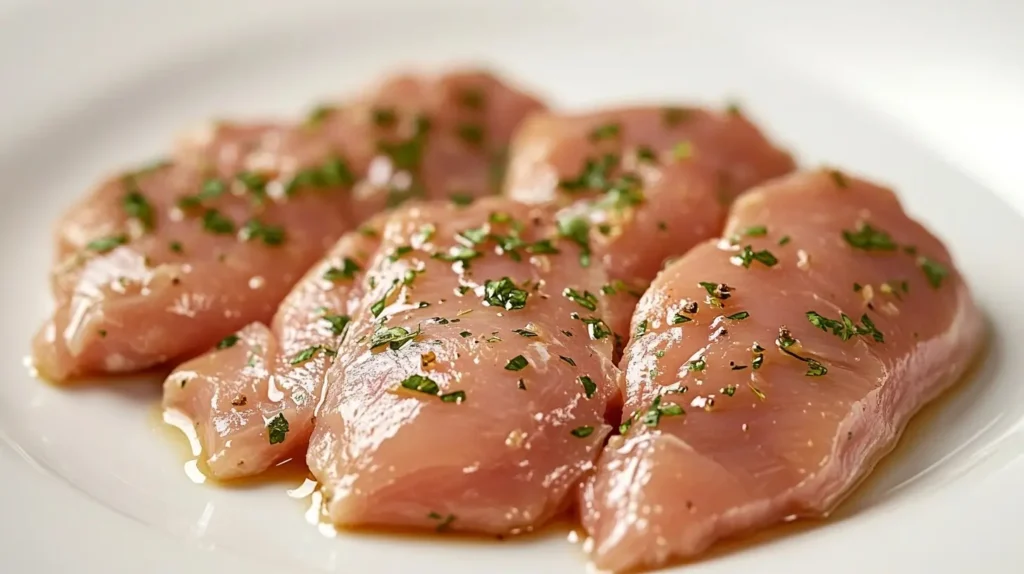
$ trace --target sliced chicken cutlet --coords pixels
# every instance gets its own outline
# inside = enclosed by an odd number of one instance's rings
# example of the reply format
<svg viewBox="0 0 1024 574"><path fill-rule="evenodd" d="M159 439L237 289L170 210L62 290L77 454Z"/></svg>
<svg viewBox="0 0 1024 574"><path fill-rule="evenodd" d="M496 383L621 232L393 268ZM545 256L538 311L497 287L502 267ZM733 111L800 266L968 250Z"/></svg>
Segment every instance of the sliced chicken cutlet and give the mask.
<svg viewBox="0 0 1024 574"><path fill-rule="evenodd" d="M747 193L734 205L724 241L703 243L660 274L641 301L633 320L634 334L623 361L625 405L621 437L614 437L603 453L595 478L584 487L581 505L582 521L593 539L593 558L598 568L616 571L660 565L672 558L696 555L717 540L799 516L824 516L893 447L911 415L962 376L983 343L983 319L942 243L904 213L892 191L832 170L793 175Z"/></svg>
<svg viewBox="0 0 1024 574"><path fill-rule="evenodd" d="M321 391L323 379L343 335L364 294L363 274L377 250L385 213L343 236L322 260L311 268L284 300L269 327L256 322L225 338L211 351L178 367L164 383L163 408L185 416L194 423L208 473L221 481L259 473L274 465L303 455L312 429L314 408Z"/></svg>
<svg viewBox="0 0 1024 574"><path fill-rule="evenodd" d="M702 240L719 236L729 205L737 194L756 184L790 172L795 167L791 156L774 145L734 107L723 113L686 107L612 109L581 115L536 114L524 122L512 142L506 193L514 199L530 202L555 200L566 205L566 224L607 270L613 282L605 291L617 293L609 320L617 334L625 334L636 299L668 259L681 255Z"/></svg>
<svg viewBox="0 0 1024 574"><path fill-rule="evenodd" d="M330 519L338 525L381 525L505 534L531 530L564 509L582 474L591 468L611 428L603 418L617 396L610 330L599 319L603 301L595 295L606 278L601 266L581 267L579 247L559 234L552 206L534 206L490 198L463 209L438 205L413 206L392 217L385 226L380 250L365 273L366 291L326 379L325 398L318 410L306 462L324 490Z"/></svg>
<svg viewBox="0 0 1024 574"><path fill-rule="evenodd" d="M111 179L77 204L57 223L58 262L52 277L57 309L33 342L35 362L44 375L57 381L92 374L134 371L194 355L253 321L267 322L297 279L344 233L372 214L412 197L465 199L497 191L494 175L512 131L523 116L542 107L536 100L483 73L466 72L433 77L400 76L348 106L318 108L302 125L217 125L184 141L169 161Z"/></svg>

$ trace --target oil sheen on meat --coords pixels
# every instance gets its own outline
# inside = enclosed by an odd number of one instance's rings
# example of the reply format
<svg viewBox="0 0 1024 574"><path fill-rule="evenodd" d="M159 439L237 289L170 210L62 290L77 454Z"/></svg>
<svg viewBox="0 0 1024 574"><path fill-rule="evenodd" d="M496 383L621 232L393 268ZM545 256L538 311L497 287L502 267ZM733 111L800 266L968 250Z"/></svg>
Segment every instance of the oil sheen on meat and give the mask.
<svg viewBox="0 0 1024 574"><path fill-rule="evenodd" d="M892 191L832 170L795 174L746 193L734 206L722 241L701 244L661 273L641 301L633 319L634 335L623 358L623 436L613 438L603 453L595 476L583 488L580 506L583 523L593 539L593 558L599 568L615 571L662 565L669 559L697 555L715 541L795 517L825 515L891 450L911 415L961 377L983 344L983 319L941 241L906 215Z"/></svg>
<svg viewBox="0 0 1024 574"><path fill-rule="evenodd" d="M485 73L465 72L433 77L402 76L389 80L359 100L335 107L319 107L302 124L216 124L184 141L168 160L109 179L71 208L57 223L57 261L51 283L57 308L34 340L35 364L44 376L58 381L96 374L130 372L193 356L253 321L268 322L295 282L348 230L378 211L411 198L469 198L497 191L503 152L514 128L524 116L542 104Z"/></svg>

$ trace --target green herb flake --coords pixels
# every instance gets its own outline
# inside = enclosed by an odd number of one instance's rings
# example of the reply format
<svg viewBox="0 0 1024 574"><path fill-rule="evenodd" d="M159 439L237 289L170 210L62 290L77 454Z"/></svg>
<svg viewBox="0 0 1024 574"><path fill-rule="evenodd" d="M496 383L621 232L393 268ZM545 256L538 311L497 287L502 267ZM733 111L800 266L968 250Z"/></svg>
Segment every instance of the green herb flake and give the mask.
<svg viewBox="0 0 1024 574"><path fill-rule="evenodd" d="M635 336L639 337L647 333L648 329L648 320L644 319L637 325L635 332Z"/></svg>
<svg viewBox="0 0 1024 574"><path fill-rule="evenodd" d="M462 331L458 334L463 338L467 338L472 336L472 333L469 331Z"/></svg>
<svg viewBox="0 0 1024 574"><path fill-rule="evenodd" d="M558 254L560 252L548 238L543 240L539 240L526 246L526 251L531 254Z"/></svg>
<svg viewBox="0 0 1024 574"><path fill-rule="evenodd" d="M514 329L513 331L521 336L529 338L537 337L539 335L533 331L525 329L520 328L518 329Z"/></svg>
<svg viewBox="0 0 1024 574"><path fill-rule="evenodd" d="M672 318L670 322L672 325L683 324L692 321L692 319L680 313L676 313Z"/></svg>
<svg viewBox="0 0 1024 574"><path fill-rule="evenodd" d="M570 431L570 434L575 437L580 438L585 438L589 436L594 432L594 427L587 425L589 426L582 426L575 428Z"/></svg>
<svg viewBox="0 0 1024 574"><path fill-rule="evenodd" d="M826 375L828 372L827 368L824 365L817 361L810 358L807 362L808 368L804 376L817 377Z"/></svg>
<svg viewBox="0 0 1024 574"><path fill-rule="evenodd" d="M439 399L443 402L460 404L466 401L466 395L465 391L459 390L439 395Z"/></svg>
<svg viewBox="0 0 1024 574"><path fill-rule="evenodd" d="M559 355L559 358L563 361L572 366L575 367L576 365L575 361L570 357Z"/></svg>
<svg viewBox="0 0 1024 574"><path fill-rule="evenodd" d="M503 308L507 310L512 310L521 309L525 307L529 294L527 291L516 287L514 282L508 277L504 277L499 280L488 280L485 282L483 300L488 305Z"/></svg>
<svg viewBox="0 0 1024 574"><path fill-rule="evenodd" d="M205 230L215 234L232 234L235 230L235 224L215 209L207 209L202 216L202 225Z"/></svg>
<svg viewBox="0 0 1024 574"><path fill-rule="evenodd" d="M321 318L329 324L334 335L341 335L344 331L345 327L351 322L351 317L346 315L330 314L332 315L325 315Z"/></svg>
<svg viewBox="0 0 1024 574"><path fill-rule="evenodd" d="M937 289L941 286L942 282L949 274L948 269L938 262L924 257L920 257L917 262L924 273L931 287Z"/></svg>
<svg viewBox="0 0 1024 574"><path fill-rule="evenodd" d="M283 413L280 413L265 424L268 431L268 438L271 445L283 443L289 430L289 424Z"/></svg>
<svg viewBox="0 0 1024 574"><path fill-rule="evenodd" d="M566 288L563 292L563 296L584 308L591 311L596 311L598 302L596 296L588 291L584 291L582 294L573 288Z"/></svg>
<svg viewBox="0 0 1024 574"><path fill-rule="evenodd" d="M702 372L706 370L707 364L705 359L701 358L699 359L693 360L688 363L688 370L692 372Z"/></svg>
<svg viewBox="0 0 1024 574"><path fill-rule="evenodd" d="M694 153L694 145L689 141L682 141L674 145L672 149L672 157L676 160L682 160L691 158Z"/></svg>
<svg viewBox="0 0 1024 574"><path fill-rule="evenodd" d="M784 236L778 240L778 244L779 246L783 246L789 243L791 240L790 236L786 235L787 236Z"/></svg>
<svg viewBox="0 0 1024 574"><path fill-rule="evenodd" d="M581 376L577 378L583 387L585 396L588 399L592 398L597 389L597 386L589 376Z"/></svg>
<svg viewBox="0 0 1024 574"><path fill-rule="evenodd" d="M778 259L768 250L754 251L751 245L746 245L740 253L731 258L734 263L742 265L745 268L750 268L751 264L756 261L767 267L772 267L778 263Z"/></svg>
<svg viewBox="0 0 1024 574"><path fill-rule="evenodd" d="M854 248L866 251L893 251L897 249L897 245L892 239L889 234L884 231L877 229L866 223L862 223L856 231L843 230L842 235L845 241Z"/></svg>
<svg viewBox="0 0 1024 574"><path fill-rule="evenodd" d="M314 345L302 350L291 359L290 364L295 365L304 363L312 359L318 352L323 351L325 355L331 356L337 353L332 349L330 349L321 345Z"/></svg>
<svg viewBox="0 0 1024 574"><path fill-rule="evenodd" d="M432 379L422 375L415 374L408 377L400 383L401 387L413 391L436 396L439 392L439 385Z"/></svg>
<svg viewBox="0 0 1024 574"><path fill-rule="evenodd" d="M479 257L483 254L473 249L465 246L452 246L447 252L433 253L432 258L451 263L460 262L467 267L471 260Z"/></svg>
<svg viewBox="0 0 1024 574"><path fill-rule="evenodd" d="M155 213L153 208L144 195L133 184L132 189L123 197L123 207L127 215L131 218L138 220L146 231L153 229L155 222Z"/></svg>
<svg viewBox="0 0 1024 574"><path fill-rule="evenodd" d="M581 318L582 322L588 327L588 333L592 340L601 340L613 334L610 328L602 319L592 317L590 318Z"/></svg>
<svg viewBox="0 0 1024 574"><path fill-rule="evenodd" d="M734 385L730 385L720 389L720 392L725 395L730 397L734 396L737 387Z"/></svg>
<svg viewBox="0 0 1024 574"><path fill-rule="evenodd" d="M255 219L251 219L242 227L240 235L243 241L256 240L262 240L265 245L272 246L277 246L283 244L285 237L285 232L283 227L264 224Z"/></svg>
<svg viewBox="0 0 1024 574"><path fill-rule="evenodd" d="M86 244L85 249L91 251L102 254L110 251L119 246L126 244L128 240L127 236L123 234L94 239Z"/></svg>
<svg viewBox="0 0 1024 574"><path fill-rule="evenodd" d="M662 417L667 416L677 416L685 414L684 410L678 404L670 404L662 406L662 397L659 395L654 398L650 406L641 418L641 422L646 426L650 428L656 428L659 424Z"/></svg>
<svg viewBox="0 0 1024 574"><path fill-rule="evenodd" d="M588 221L581 217L572 217L558 220L558 231L560 236L571 241L579 246L580 250L579 261L581 266L585 267L589 267L591 260L591 252L589 240L589 231L590 225Z"/></svg>
<svg viewBox="0 0 1024 574"><path fill-rule="evenodd" d="M814 326L826 332L830 331L844 342L857 335L868 335L878 342L884 342L884 337L865 313L860 320L863 325L857 325L847 314L841 313L839 320L827 318L812 310L806 313L807 320Z"/></svg>
<svg viewBox="0 0 1024 574"><path fill-rule="evenodd" d="M750 316L749 312L745 311L741 311L724 317L729 320L745 320Z"/></svg>
<svg viewBox="0 0 1024 574"><path fill-rule="evenodd" d="M304 124L309 127L316 127L320 125L330 117L337 109L331 105L319 105L314 108L308 113Z"/></svg>
<svg viewBox="0 0 1024 574"><path fill-rule="evenodd" d="M240 341L240 337L236 334L231 334L226 337L216 344L216 349L225 349L230 348L234 346Z"/></svg>
<svg viewBox="0 0 1024 574"><path fill-rule="evenodd" d="M184 249L182 243L179 241L175 240L170 242L168 246L171 251L179 254L183 253Z"/></svg>
<svg viewBox="0 0 1024 574"><path fill-rule="evenodd" d="M596 142L608 139L613 139L619 136L621 131L621 126L616 123L610 123L608 124L600 125L592 130L589 135L589 138L592 142Z"/></svg>
<svg viewBox="0 0 1024 574"><path fill-rule="evenodd" d="M829 175L832 180L836 186L841 189L846 189L850 186L846 176L841 171L833 169L829 169Z"/></svg>
<svg viewBox="0 0 1024 574"><path fill-rule="evenodd" d="M468 206L472 204L474 200L474 196L468 193L461 192L450 193L449 198L454 205L462 207Z"/></svg>
<svg viewBox="0 0 1024 574"><path fill-rule="evenodd" d="M647 163L657 163L657 153L650 147L645 145L637 146L636 155L638 162Z"/></svg>
<svg viewBox="0 0 1024 574"><path fill-rule="evenodd" d="M505 370L514 371L519 371L526 367L529 364L527 359L522 355L518 355L508 361L504 368Z"/></svg>
<svg viewBox="0 0 1024 574"><path fill-rule="evenodd" d="M749 227L741 231L741 235L752 237L759 237L767 235L767 227L763 225L758 225Z"/></svg>
<svg viewBox="0 0 1024 574"><path fill-rule="evenodd" d="M461 140L468 145L473 146L479 146L483 143L484 137L484 128L478 124L460 124L456 129L456 133Z"/></svg>
<svg viewBox="0 0 1024 574"><path fill-rule="evenodd" d="M362 269L352 258L345 257L342 262L342 267L336 267L333 266L327 269L322 276L322 278L329 281L352 280Z"/></svg>
<svg viewBox="0 0 1024 574"><path fill-rule="evenodd" d="M674 127L688 120L693 114L693 110L681 107L667 107L662 110L662 120L665 125L669 127Z"/></svg>
<svg viewBox="0 0 1024 574"><path fill-rule="evenodd" d="M403 327L392 327L388 328L380 327L373 334L370 341L370 346L371 350L387 344L391 350L399 350L405 343L414 339L421 333L421 329L411 332L407 329Z"/></svg>

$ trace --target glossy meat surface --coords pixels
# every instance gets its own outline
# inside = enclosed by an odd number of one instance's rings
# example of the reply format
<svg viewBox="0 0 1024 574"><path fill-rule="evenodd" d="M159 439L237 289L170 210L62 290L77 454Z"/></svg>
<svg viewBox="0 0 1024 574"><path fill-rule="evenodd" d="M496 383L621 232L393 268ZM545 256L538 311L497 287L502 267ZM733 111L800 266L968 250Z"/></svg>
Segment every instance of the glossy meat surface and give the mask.
<svg viewBox="0 0 1024 574"><path fill-rule="evenodd" d="M556 201L567 206L565 211L581 220L577 227L589 230L594 259L606 267L613 282L626 286L614 299L615 308L608 321L623 336L637 299L628 292L642 292L668 259L679 256L698 243L719 234L732 200L741 192L758 183L790 172L796 166L788 153L776 147L736 108L721 112L685 107L637 107L604 110L580 115L535 114L525 121L514 137L505 189L510 197L526 202Z"/></svg>
<svg viewBox="0 0 1024 574"><path fill-rule="evenodd" d="M62 380L92 374L134 371L195 355L251 321L268 322L294 283L341 235L372 214L411 198L465 198L496 192L503 151L515 126L525 115L542 107L540 103L484 73L466 72L433 77L399 76L346 106L317 108L303 124L217 124L181 143L168 161L109 179L70 209L57 225L58 260L52 279L56 310L34 341L36 367L48 378Z"/></svg>
<svg viewBox="0 0 1024 574"><path fill-rule="evenodd" d="M559 236L553 208L492 199L462 209L441 205L412 206L386 223L381 248L367 272L367 290L326 380L325 398L318 411L306 462L324 490L330 519L339 525L383 525L418 528L437 528L503 534L530 530L564 509L581 475L591 467L611 427L603 421L610 402L617 399L610 332L604 324L588 320L603 313L602 300L596 296L606 277L601 266L580 266L578 245Z"/></svg>
<svg viewBox="0 0 1024 574"><path fill-rule="evenodd" d="M906 215L891 191L837 172L823 170L794 175L753 190L735 203L723 241L702 244L662 272L643 298L632 321L636 334L624 354L624 436L613 438L602 455L595 477L583 489L580 515L593 540L593 557L598 568L616 571L661 565L671 558L696 555L717 540L799 516L825 516L894 445L906 423L919 408L961 377L984 341L983 320L941 242Z"/></svg>

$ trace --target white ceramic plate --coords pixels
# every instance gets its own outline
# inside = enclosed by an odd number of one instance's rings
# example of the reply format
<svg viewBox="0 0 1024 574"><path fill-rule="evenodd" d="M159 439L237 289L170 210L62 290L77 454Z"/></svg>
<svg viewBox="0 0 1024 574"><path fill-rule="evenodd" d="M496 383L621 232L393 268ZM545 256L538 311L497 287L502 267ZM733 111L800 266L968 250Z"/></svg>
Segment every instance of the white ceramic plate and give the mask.
<svg viewBox="0 0 1024 574"><path fill-rule="evenodd" d="M1019 134L1024 132L1021 11L1014 2L964 3L862 1L840 9L823 2L610 2L545 0L506 2L379 0L365 3L291 0L137 2L128 0L46 2L0 1L0 182L0 269L4 270L0 339L0 505L0 571L7 572L403 572L583 572L586 559L561 529L525 540L488 543L376 535L323 536L304 521L302 504L287 497L282 483L233 490L194 484L183 474L183 454L157 420L158 385L143 379L65 390L31 380L22 361L32 332L49 310L46 275L51 250L50 221L106 171L158 156L179 129L209 117L296 114L321 97L350 90L397 66L476 62L494 66L570 107L646 99L742 100L747 110L809 165L824 160L896 185L910 209L947 241L992 321L993 337L987 360L974 376L913 424L902 445L833 520L723 552L682 569L687 572L927 572L931 574L1018 572L1024 553L1018 533L1024 511L1024 434L1024 352L1024 303L1020 296L1024 224L1017 211L1024 203Z"/></svg>

